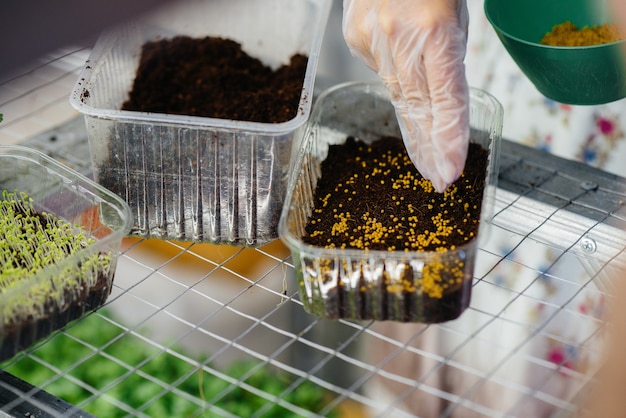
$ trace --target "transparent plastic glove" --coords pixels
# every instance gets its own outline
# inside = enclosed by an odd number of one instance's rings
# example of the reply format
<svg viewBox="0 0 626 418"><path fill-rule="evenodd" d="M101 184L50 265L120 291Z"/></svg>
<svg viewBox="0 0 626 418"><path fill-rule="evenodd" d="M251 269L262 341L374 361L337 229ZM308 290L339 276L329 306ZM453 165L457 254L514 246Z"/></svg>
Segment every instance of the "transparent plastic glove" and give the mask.
<svg viewBox="0 0 626 418"><path fill-rule="evenodd" d="M343 0L343 34L352 54L362 60L377 73L390 93L408 154L416 167L425 178L430 179L438 192L442 192L461 175L466 161L469 137L469 95L463 62L466 50L468 15L465 0Z"/></svg>

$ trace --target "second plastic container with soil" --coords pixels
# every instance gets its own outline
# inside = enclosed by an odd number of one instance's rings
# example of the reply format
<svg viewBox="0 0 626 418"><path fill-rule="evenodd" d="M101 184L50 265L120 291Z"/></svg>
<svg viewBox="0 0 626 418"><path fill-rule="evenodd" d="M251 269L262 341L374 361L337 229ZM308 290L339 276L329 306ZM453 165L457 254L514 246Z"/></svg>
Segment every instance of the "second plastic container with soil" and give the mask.
<svg viewBox="0 0 626 418"><path fill-rule="evenodd" d="M183 1L165 11L102 35L98 40L72 92L70 103L85 116L94 178L127 201L133 213L132 236L252 246L259 246L278 238L277 226L285 195L294 141L308 117L312 101L316 66L323 33L330 9L330 0L211 0ZM142 78L141 49L151 45L150 59L145 60L152 76ZM130 93L136 83L143 94ZM165 100L154 93L171 93ZM166 45L170 42L177 43L172 52Z"/></svg>

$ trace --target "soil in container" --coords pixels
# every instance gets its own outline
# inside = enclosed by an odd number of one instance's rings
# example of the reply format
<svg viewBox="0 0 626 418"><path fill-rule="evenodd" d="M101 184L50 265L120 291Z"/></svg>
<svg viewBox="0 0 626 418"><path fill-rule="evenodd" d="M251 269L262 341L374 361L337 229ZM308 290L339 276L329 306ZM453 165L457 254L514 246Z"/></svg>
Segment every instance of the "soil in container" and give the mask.
<svg viewBox="0 0 626 418"><path fill-rule="evenodd" d="M185 115L267 123L280 123L293 119L297 114L308 58L301 54L292 55L289 63L273 69L243 51L240 44L232 40L218 37L191 38L185 35L168 39L148 42L143 45L139 65L129 98L122 106L123 110Z"/></svg>
<svg viewBox="0 0 626 418"><path fill-rule="evenodd" d="M466 166L460 178L443 193L437 193L430 182L422 177L411 162L400 137L383 137L369 145L349 137L344 144L331 146L321 168L322 175L318 182L315 194L315 206L302 238L305 243L324 248L354 249L414 253L432 252L441 256L441 261L425 265L419 272L407 262L400 272L401 280L388 281L390 275L385 271L375 283L362 276L359 284L347 290L341 282L328 291L326 300L322 301L325 316L329 318L341 318L436 322L457 318L466 306L472 278L466 273L474 268L466 264L474 261L446 257L447 253L475 239L478 231L488 158L488 151L478 144L470 144Z"/></svg>
<svg viewBox="0 0 626 418"><path fill-rule="evenodd" d="M126 200L137 215L131 234L178 240L250 245L262 243L277 236L275 225L280 215L292 143L284 133L275 140L263 140L256 145L250 141L222 141L222 131L213 129L187 129L172 128L156 123L153 130L137 130L135 124L119 124L111 135L106 156L100 156L94 175L97 181ZM181 36L147 43L142 46L137 72L127 99L121 106L123 110L215 118L223 120L275 124L292 120L304 112L300 104L309 92L302 92L309 57L300 53L290 56L289 61L274 69L244 51L240 44L232 40L216 37L195 38ZM169 141L171 132L180 133L182 139L174 144ZM197 162L198 158L205 160L201 167ZM263 194L257 203L258 190ZM246 140L256 135L244 135Z"/></svg>

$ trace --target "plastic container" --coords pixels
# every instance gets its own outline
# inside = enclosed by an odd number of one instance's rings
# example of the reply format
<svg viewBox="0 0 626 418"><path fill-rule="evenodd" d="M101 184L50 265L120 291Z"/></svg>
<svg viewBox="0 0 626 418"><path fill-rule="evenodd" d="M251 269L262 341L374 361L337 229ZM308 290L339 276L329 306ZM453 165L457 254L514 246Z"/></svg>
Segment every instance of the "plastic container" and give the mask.
<svg viewBox="0 0 626 418"><path fill-rule="evenodd" d="M624 40L600 45L573 47L550 46L539 44L542 37L556 25L568 20L579 27L600 25L612 22L611 14L606 8L605 2L592 0L552 0L548 2L541 0L485 0L484 7L486 16L494 28L505 48L522 71L543 95L558 102L577 105L591 105L611 102L626 97L626 70L624 66Z"/></svg>
<svg viewBox="0 0 626 418"><path fill-rule="evenodd" d="M131 218L129 206L117 196L85 177L37 151L22 146L0 146L0 191L26 193L33 201L33 207L38 213L45 212L80 228L87 239L92 239L96 241L61 261L44 267L37 274L26 279L19 286L7 287L0 282L0 361L9 358L73 320L104 304L111 291L122 239L129 230Z"/></svg>
<svg viewBox="0 0 626 418"><path fill-rule="evenodd" d="M479 238L486 233L485 227L492 215L496 183L502 125L502 107L493 97L479 90L471 90L470 108L471 141L481 144L490 153L478 237L455 249L444 252L416 252L345 249L327 249L304 243L301 238L312 213L317 181L321 176L320 167L327 154L330 145L343 143L349 135L368 143L387 135L400 137L396 116L385 88L377 84L349 83L326 90L317 101L303 139L303 144L297 159L279 226L280 237L291 250L300 297L306 311L323 318L334 319L367 320L372 319L431 323L451 320L459 316L470 304L474 265ZM408 278L419 289L423 276L437 271L441 274L436 278L443 285L450 285L441 298L430 297L418 290L410 292L385 290L387 284L397 284ZM461 277L461 284L452 284ZM453 270L461 274L447 274Z"/></svg>
<svg viewBox="0 0 626 418"><path fill-rule="evenodd" d="M277 238L277 226L285 196L293 143L310 113L314 82L321 44L331 4L331 0L184 0L165 10L101 36L97 42L71 94L70 103L85 116L95 180L129 202L133 215L132 235L166 239L257 246ZM193 37L218 36L238 41L248 54L273 67L286 63L294 53L307 54L308 60L297 116L287 122L274 124L120 110L132 86L139 60L141 46L148 41L176 36L187 35Z"/></svg>

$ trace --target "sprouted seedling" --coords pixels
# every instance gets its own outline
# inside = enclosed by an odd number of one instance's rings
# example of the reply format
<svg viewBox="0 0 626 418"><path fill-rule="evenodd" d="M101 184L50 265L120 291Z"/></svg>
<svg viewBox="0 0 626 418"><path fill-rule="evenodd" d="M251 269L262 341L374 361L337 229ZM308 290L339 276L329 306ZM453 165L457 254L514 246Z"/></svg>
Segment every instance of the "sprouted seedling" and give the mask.
<svg viewBox="0 0 626 418"><path fill-rule="evenodd" d="M0 204L0 297L6 296L1 305L2 323L6 324L27 317L37 317L36 312L41 311L55 298L60 304L70 288L78 292L81 286L93 286L98 276L98 272L107 271L111 258L94 252L72 264L62 262L72 255L94 243L94 239L86 236L84 230L46 212L37 212L33 206L33 200L24 193L3 190ZM33 277L49 266L57 268L50 276L32 283L27 283L25 279Z"/></svg>

